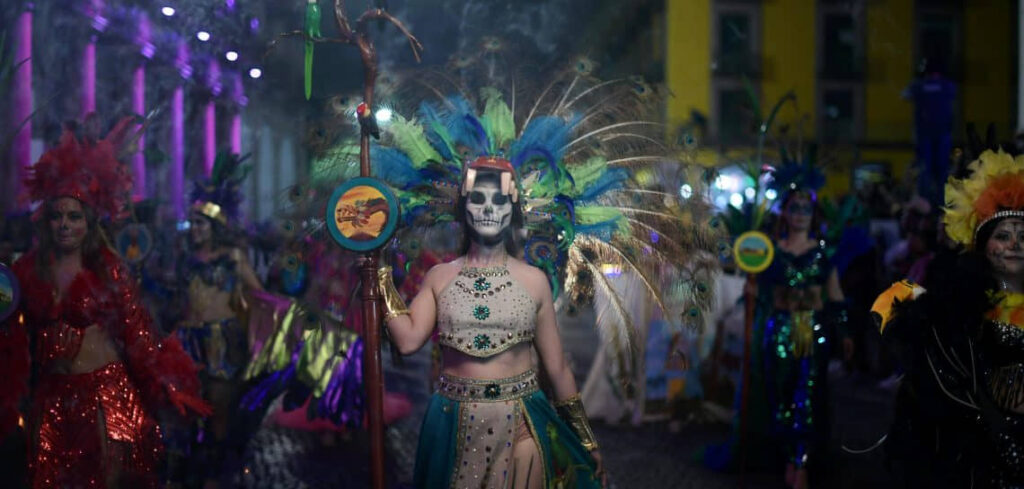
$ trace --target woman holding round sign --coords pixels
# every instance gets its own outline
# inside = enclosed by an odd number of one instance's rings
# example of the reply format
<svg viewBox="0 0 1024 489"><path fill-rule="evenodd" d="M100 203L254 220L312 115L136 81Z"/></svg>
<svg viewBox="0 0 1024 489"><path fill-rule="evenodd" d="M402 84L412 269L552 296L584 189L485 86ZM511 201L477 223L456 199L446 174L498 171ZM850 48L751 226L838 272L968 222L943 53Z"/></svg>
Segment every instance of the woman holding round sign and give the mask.
<svg viewBox="0 0 1024 489"><path fill-rule="evenodd" d="M100 226L100 219L121 217L131 189L131 176L117 159L134 121L126 118L103 140L93 135L80 138L67 128L58 145L41 156L26 180L27 197L40 205L33 217L39 228L39 244L12 265L23 294L19 309L0 326L0 439L23 422L29 437L30 486L37 488L64 487L155 487L164 446L154 415L159 408L172 405L183 415L190 411L205 415L210 409L198 396L199 384L195 368L175 337L160 338L152 327L149 313L142 304L129 270L107 243ZM24 397L31 399L23 413L18 410Z"/></svg>
<svg viewBox="0 0 1024 489"><path fill-rule="evenodd" d="M808 488L808 467L812 467L823 453L827 442L826 380L832 342L842 337L844 357L852 355L852 341L846 337L846 310L837 272L829 262L830 252L823 238L816 192L824 182L824 176L809 159L804 163L788 161L775 171L770 186L781 196L780 211L774 234L774 256L769 266L759 275L753 343L763 347L754 349L755 354L763 358L752 358L752 365L761 365L761 379L751 379L751 385L763 382L768 418L759 420L771 437L780 440L785 448L787 485L797 488ZM741 257L746 252L755 257L759 250L739 250ZM752 427L757 426L756 419L752 419Z"/></svg>
<svg viewBox="0 0 1024 489"><path fill-rule="evenodd" d="M657 123L622 118L657 104L650 87L633 85L636 80L597 84L585 71L592 65L582 62L563 73L546 99L520 105L523 113L514 113L498 88L462 89L459 94L481 94L476 101L458 95L423 103L415 120L396 115L382 131L382 146L372 148L376 175L394 189L402 204L402 221L409 230L440 229L463 236L460 257L429 269L408 307L397 292L391 267L379 270L388 333L401 352L409 354L421 348L436 333L441 352L441 374L422 425L414 479L415 487L562 487L595 488L605 484L602 450L594 436L563 349L556 319L556 301L573 309L596 303L598 330L612 357L623 365L632 365L637 332L605 270L631 271L657 304L662 304L658 279L662 271L692 265L694 256L714 255L717 243L700 213L704 202L694 197L692 209L681 205L674 194L636 188L631 168L652 166L662 137ZM676 318L703 321L697 301L710 301L708 283L698 283L699 271L690 269L678 286L692 291L692 301ZM351 208L338 216L374 230L372 214ZM638 144L604 144L614 131ZM397 247L420 246L418 239L400 234ZM373 210L372 201L360 199L363 206ZM658 143L643 149L643 140ZM677 218L685 208L688 220ZM651 136L639 137L649 127Z"/></svg>

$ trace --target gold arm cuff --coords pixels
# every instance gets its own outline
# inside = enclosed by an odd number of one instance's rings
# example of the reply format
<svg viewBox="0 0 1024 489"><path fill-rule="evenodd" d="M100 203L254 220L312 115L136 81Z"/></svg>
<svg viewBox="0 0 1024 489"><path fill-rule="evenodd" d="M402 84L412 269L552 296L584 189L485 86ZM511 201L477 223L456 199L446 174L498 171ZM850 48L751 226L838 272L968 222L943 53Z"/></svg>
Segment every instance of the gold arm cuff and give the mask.
<svg viewBox="0 0 1024 489"><path fill-rule="evenodd" d="M378 269L378 282L382 296L385 316L385 322L402 315L409 315L409 311L404 301L398 292L393 282L391 266L383 266Z"/></svg>
<svg viewBox="0 0 1024 489"><path fill-rule="evenodd" d="M599 448L585 412L580 395L577 393L562 401L555 403L555 408L559 415L579 437L584 448L589 451L594 451Z"/></svg>

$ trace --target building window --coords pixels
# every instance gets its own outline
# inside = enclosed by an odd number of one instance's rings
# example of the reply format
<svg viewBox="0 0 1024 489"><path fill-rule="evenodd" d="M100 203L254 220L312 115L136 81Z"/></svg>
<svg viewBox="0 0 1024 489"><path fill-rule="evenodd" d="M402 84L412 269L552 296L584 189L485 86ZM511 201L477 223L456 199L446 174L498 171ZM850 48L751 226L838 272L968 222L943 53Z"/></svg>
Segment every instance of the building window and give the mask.
<svg viewBox="0 0 1024 489"><path fill-rule="evenodd" d="M919 12L917 26L916 41L918 69L923 72L926 68L924 63L935 63L934 68L942 71L951 78L958 79L962 73L962 52L960 44L960 24L958 18L958 12L951 8L935 8Z"/></svg>
<svg viewBox="0 0 1024 489"><path fill-rule="evenodd" d="M757 74L759 66L760 24L760 8L756 3L719 1L714 4L712 28L713 51L712 70L717 76L743 76L752 77Z"/></svg>
<svg viewBox="0 0 1024 489"><path fill-rule="evenodd" d="M718 91L717 101L717 110L718 116L717 133L719 144L732 144L751 141L751 125L753 117L750 98L746 90L739 88L726 88Z"/></svg>
<svg viewBox="0 0 1024 489"><path fill-rule="evenodd" d="M857 87L841 86L839 87L827 87L822 90L819 119L820 138L824 143L855 142L860 138L860 105Z"/></svg>
<svg viewBox="0 0 1024 489"><path fill-rule="evenodd" d="M821 66L821 76L832 79L847 79L859 77L863 74L863 62L861 52L861 34L855 18L851 13L825 13L821 21L822 37Z"/></svg>
<svg viewBox="0 0 1024 489"><path fill-rule="evenodd" d="M752 64L751 41L751 20L748 15L739 13L720 14L718 21L718 40L719 50L717 58L717 70L724 74L739 74L749 72Z"/></svg>

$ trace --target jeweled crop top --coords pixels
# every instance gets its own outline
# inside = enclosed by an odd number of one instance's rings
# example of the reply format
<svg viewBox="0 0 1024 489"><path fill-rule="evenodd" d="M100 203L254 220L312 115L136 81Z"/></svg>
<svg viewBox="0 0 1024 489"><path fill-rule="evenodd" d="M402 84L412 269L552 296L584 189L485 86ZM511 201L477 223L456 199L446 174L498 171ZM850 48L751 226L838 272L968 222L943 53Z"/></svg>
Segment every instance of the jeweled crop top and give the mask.
<svg viewBox="0 0 1024 489"><path fill-rule="evenodd" d="M535 335L537 306L535 301L524 288L515 281L505 266L488 268L464 268L442 292L438 301L438 325L441 345L452 348L471 356L484 358L499 354L522 342L532 341Z"/></svg>

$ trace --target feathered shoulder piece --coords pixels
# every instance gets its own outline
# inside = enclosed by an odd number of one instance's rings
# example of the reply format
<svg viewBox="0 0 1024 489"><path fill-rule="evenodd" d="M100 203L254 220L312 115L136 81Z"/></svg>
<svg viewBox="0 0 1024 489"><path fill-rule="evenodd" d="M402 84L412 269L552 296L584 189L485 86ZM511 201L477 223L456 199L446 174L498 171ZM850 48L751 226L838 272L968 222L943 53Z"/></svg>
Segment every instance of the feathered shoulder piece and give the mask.
<svg viewBox="0 0 1024 489"><path fill-rule="evenodd" d="M72 127L66 127L57 146L45 152L30 169L26 178L24 199L34 204L62 197L72 197L94 209L101 217L122 218L132 190L132 176L127 167L117 159L125 148L133 118L129 117L120 121L103 139L76 136Z"/></svg>
<svg viewBox="0 0 1024 489"><path fill-rule="evenodd" d="M974 247L978 232L986 224L998 218L1011 217L1024 217L1024 156L1013 157L1001 150L997 151L986 150L968 166L969 176L961 179L951 177L945 187L946 203L944 221L947 233L953 240L970 248Z"/></svg>
<svg viewBox="0 0 1024 489"><path fill-rule="evenodd" d="M192 209L205 216L226 225L230 222L237 222L242 198L240 187L250 171L251 166L242 164L248 156L241 156L223 150L217 155L210 178L195 181L191 196L193 203Z"/></svg>
<svg viewBox="0 0 1024 489"><path fill-rule="evenodd" d="M824 172L817 165L816 151L811 147L804 155L803 161L799 161L783 148L780 154L782 164L772 172L772 179L767 186L782 195L794 191L802 191L815 194L823 187L826 178Z"/></svg>

